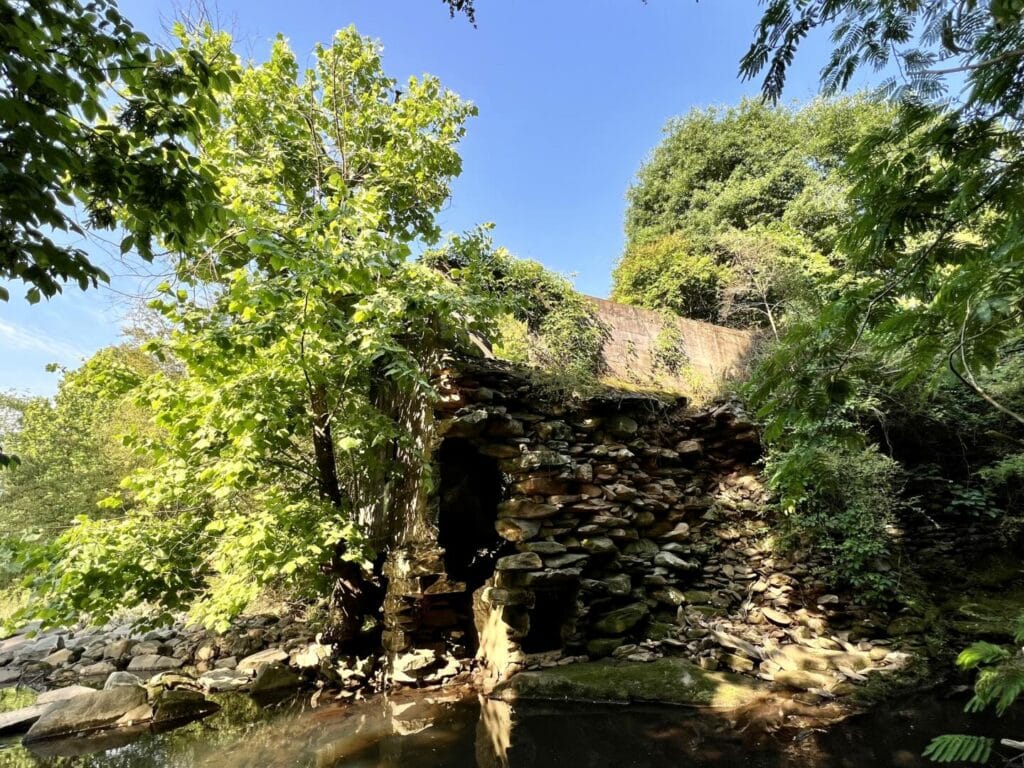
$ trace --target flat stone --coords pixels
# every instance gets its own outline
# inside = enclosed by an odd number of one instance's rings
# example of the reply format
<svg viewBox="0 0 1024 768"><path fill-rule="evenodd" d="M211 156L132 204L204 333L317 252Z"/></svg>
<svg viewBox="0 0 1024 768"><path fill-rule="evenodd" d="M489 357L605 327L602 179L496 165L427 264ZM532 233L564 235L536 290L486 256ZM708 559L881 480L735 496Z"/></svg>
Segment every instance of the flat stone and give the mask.
<svg viewBox="0 0 1024 768"><path fill-rule="evenodd" d="M522 545L523 550L537 553L543 555L552 555L565 553L567 550L566 546L560 543L552 541L539 541L535 542L530 542Z"/></svg>
<svg viewBox="0 0 1024 768"><path fill-rule="evenodd" d="M76 660L79 654L68 648L64 648L50 654L42 659L43 662L48 664L53 667L57 667L66 666Z"/></svg>
<svg viewBox="0 0 1024 768"><path fill-rule="evenodd" d="M500 558L495 566L497 571L529 571L538 570L543 567L543 562L540 556L533 552L523 552Z"/></svg>
<svg viewBox="0 0 1024 768"><path fill-rule="evenodd" d="M79 685L72 685L54 689L42 693L37 697L36 704L51 704L68 700L79 696L93 693L96 689L85 686Z"/></svg>
<svg viewBox="0 0 1024 768"><path fill-rule="evenodd" d="M594 630L604 635L620 635L635 626L647 617L650 612L644 603L634 603L604 614L593 625Z"/></svg>
<svg viewBox="0 0 1024 768"><path fill-rule="evenodd" d="M541 527L541 522L538 520L531 520L511 518L500 518L495 523L495 528L498 534L503 538L509 541L516 542L522 542L537 536Z"/></svg>
<svg viewBox="0 0 1024 768"><path fill-rule="evenodd" d="M567 553L545 557L544 561L545 567L556 568L563 568L579 564L589 559L589 555L578 553Z"/></svg>
<svg viewBox="0 0 1024 768"><path fill-rule="evenodd" d="M685 560L670 552L663 551L654 556L653 562L656 566L660 566L678 571L689 571L696 570L700 567L697 563Z"/></svg>
<svg viewBox="0 0 1024 768"><path fill-rule="evenodd" d="M604 554L618 551L617 547L613 541L607 537L590 537L582 540L581 547L590 554Z"/></svg>
<svg viewBox="0 0 1024 768"><path fill-rule="evenodd" d="M769 607L762 607L762 613L769 621L782 626L788 626L792 624L792 619L785 613Z"/></svg>
<svg viewBox="0 0 1024 768"><path fill-rule="evenodd" d="M250 673L231 669L215 669L200 676L197 681L204 689L214 693L236 691L246 689L252 684L253 678Z"/></svg>
<svg viewBox="0 0 1024 768"><path fill-rule="evenodd" d="M242 671L258 669L262 665L267 664L285 662L289 657L288 653L280 648L270 648L247 656L238 662L237 669Z"/></svg>
<svg viewBox="0 0 1024 768"><path fill-rule="evenodd" d="M116 667L112 662L102 661L83 666L79 671L80 675L86 677L94 677L107 676L116 671Z"/></svg>
<svg viewBox="0 0 1024 768"><path fill-rule="evenodd" d="M283 689L299 687L301 680L294 672L283 665L275 662L262 665L257 672L251 688L251 693L255 695L279 691Z"/></svg>
<svg viewBox="0 0 1024 768"><path fill-rule="evenodd" d="M78 696L50 707L31 728L25 737L26 743L93 731L113 724L127 712L147 702L147 695L144 688L123 686L112 689Z"/></svg>
<svg viewBox="0 0 1024 768"><path fill-rule="evenodd" d="M14 734L25 733L52 705L52 703L37 704L8 712L0 713L0 736L6 736Z"/></svg>
<svg viewBox="0 0 1024 768"><path fill-rule="evenodd" d="M155 654L145 654L147 655L134 656L128 666L128 671L152 671L174 669L181 667L185 662L181 659L177 659L172 657Z"/></svg>
<svg viewBox="0 0 1024 768"><path fill-rule="evenodd" d="M483 599L492 606L509 606L518 605L532 607L535 603L535 596L532 591L523 589L517 589L499 588L495 587L486 589L483 595Z"/></svg>
<svg viewBox="0 0 1024 768"><path fill-rule="evenodd" d="M498 518L512 518L533 520L550 518L558 513L559 507L549 504L539 503L521 499L514 499L498 504Z"/></svg>

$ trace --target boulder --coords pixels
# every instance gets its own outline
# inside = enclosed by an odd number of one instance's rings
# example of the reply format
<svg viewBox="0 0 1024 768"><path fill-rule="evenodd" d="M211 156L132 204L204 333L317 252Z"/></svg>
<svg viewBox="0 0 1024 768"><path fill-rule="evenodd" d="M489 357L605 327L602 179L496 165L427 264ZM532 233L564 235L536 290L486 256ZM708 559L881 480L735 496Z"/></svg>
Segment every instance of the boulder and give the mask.
<svg viewBox="0 0 1024 768"><path fill-rule="evenodd" d="M86 695L95 692L95 688L79 685L71 685L65 687L53 689L40 694L35 702L38 704L45 704L47 705L68 700L81 695Z"/></svg>
<svg viewBox="0 0 1024 768"><path fill-rule="evenodd" d="M139 677L129 672L123 671L113 671L107 678L103 687L105 691L114 688L124 686L140 686L144 683Z"/></svg>
<svg viewBox="0 0 1024 768"><path fill-rule="evenodd" d="M112 725L128 712L147 702L146 690L141 687L120 686L112 689L84 694L51 706L31 728L25 737L25 743L90 732Z"/></svg>
<svg viewBox="0 0 1024 768"><path fill-rule="evenodd" d="M589 702L650 702L704 706L727 709L736 708L752 703L764 695L764 686L757 681L739 675L707 672L688 661L678 658L662 658L645 663L622 662L606 660L561 666L539 671L522 672L514 676L495 691L497 697L507 701L524 700L547 700Z"/></svg>
<svg viewBox="0 0 1024 768"><path fill-rule="evenodd" d="M258 669L250 690L255 695L275 692L290 688L297 688L302 680L291 670L282 664L277 662L263 665Z"/></svg>
<svg viewBox="0 0 1024 768"><path fill-rule="evenodd" d="M252 670L257 670L264 665L275 663L285 662L289 657L288 653L280 648L270 648L247 656L237 663L237 669L241 671Z"/></svg>
<svg viewBox="0 0 1024 768"><path fill-rule="evenodd" d="M177 722L197 719L214 713L220 709L220 705L206 699L201 693L185 689L178 688L164 691L155 697L152 705L153 709L153 723Z"/></svg>

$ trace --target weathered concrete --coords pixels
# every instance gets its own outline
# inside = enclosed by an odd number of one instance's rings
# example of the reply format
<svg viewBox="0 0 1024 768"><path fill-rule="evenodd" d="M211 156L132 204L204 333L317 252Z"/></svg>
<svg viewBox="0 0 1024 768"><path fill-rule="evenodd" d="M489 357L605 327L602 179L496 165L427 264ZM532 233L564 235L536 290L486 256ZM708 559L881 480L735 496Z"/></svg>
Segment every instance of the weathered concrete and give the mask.
<svg viewBox="0 0 1024 768"><path fill-rule="evenodd" d="M657 365L655 353L658 347L659 338L668 323L674 327L674 332L681 341L688 367L710 384L740 372L753 344L754 336L750 332L674 316L587 296L595 307L599 318L608 329L609 338L604 347L603 356L610 377L621 381L689 394L694 387L693 378L663 370Z"/></svg>

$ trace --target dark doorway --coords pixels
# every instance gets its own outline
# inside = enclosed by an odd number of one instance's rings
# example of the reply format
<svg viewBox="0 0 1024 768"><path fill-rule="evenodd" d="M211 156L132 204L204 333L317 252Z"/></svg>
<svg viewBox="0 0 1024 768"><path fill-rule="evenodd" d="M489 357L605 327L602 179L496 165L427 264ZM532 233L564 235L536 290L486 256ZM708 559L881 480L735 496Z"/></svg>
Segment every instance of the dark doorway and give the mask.
<svg viewBox="0 0 1024 768"><path fill-rule="evenodd" d="M567 624L575 613L576 589L542 589L535 591L535 604L530 613L529 631L520 644L524 653L537 653L562 649L565 644L565 632Z"/></svg>
<svg viewBox="0 0 1024 768"><path fill-rule="evenodd" d="M498 505L503 497L503 477L496 460L480 453L470 441L459 438L448 438L442 443L437 456L440 477L438 525L440 546L445 550L445 567L449 580L466 583L466 592L459 608L466 618L465 625L474 651L476 642L472 613L472 593L493 575L497 558L508 552L509 544L498 535L495 526Z"/></svg>

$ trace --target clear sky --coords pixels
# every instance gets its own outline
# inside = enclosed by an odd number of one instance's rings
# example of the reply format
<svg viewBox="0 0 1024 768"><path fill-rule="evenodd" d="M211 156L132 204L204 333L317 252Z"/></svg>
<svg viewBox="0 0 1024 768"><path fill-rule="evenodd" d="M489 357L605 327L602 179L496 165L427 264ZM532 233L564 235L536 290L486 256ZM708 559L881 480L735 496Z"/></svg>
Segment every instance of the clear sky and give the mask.
<svg viewBox="0 0 1024 768"><path fill-rule="evenodd" d="M622 249L626 190L668 119L694 107L735 103L744 95L756 95L758 84L737 79L737 63L748 45L761 7L755 0L535 0L477 0L477 29L460 16L451 20L441 0L207 0L238 41L242 56L261 61L276 33L285 34L300 57L347 24L383 43L385 68L397 79L428 72L480 108L461 147L464 169L441 220L447 230L461 231L483 222L495 222L495 242L575 278L576 287L589 294L607 296L611 271ZM62 295L33 307L23 301L24 287L10 284L11 302L0 304L0 389L52 394L57 378L43 369L50 361L73 366L100 347L119 341L124 299L112 290L82 291L70 285ZM788 98L802 102L814 96L826 41L813 38L799 53L788 83ZM122 11L154 39L182 4L169 0L121 0ZM136 279L123 275L113 285L126 293L136 292Z"/></svg>

